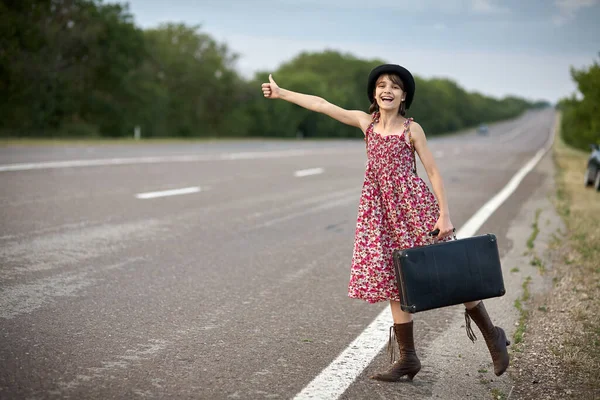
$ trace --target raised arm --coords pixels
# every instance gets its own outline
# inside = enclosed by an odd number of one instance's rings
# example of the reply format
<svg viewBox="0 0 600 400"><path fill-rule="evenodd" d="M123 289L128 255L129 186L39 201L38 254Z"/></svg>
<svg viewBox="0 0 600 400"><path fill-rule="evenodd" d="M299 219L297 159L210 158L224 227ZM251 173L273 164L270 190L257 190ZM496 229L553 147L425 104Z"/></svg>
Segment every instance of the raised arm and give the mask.
<svg viewBox="0 0 600 400"><path fill-rule="evenodd" d="M364 132L370 123L371 119L370 115L362 111L356 110L347 110L329 102L322 98L317 96L304 94L280 88L269 74L269 83L262 83L262 89L263 93L266 98L275 99L281 99L298 105L309 110L321 113L333 118L345 124L359 128Z"/></svg>

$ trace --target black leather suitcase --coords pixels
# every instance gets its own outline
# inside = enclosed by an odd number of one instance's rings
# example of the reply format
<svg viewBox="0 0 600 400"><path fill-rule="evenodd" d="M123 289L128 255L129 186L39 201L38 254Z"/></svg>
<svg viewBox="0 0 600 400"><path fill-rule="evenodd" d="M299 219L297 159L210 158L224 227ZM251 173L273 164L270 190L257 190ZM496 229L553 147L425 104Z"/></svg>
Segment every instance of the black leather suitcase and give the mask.
<svg viewBox="0 0 600 400"><path fill-rule="evenodd" d="M393 259L396 278L401 300L401 308L406 312L415 313L432 309L488 298L503 296L505 292L496 236L492 234L478 236L403 250L394 250Z"/></svg>

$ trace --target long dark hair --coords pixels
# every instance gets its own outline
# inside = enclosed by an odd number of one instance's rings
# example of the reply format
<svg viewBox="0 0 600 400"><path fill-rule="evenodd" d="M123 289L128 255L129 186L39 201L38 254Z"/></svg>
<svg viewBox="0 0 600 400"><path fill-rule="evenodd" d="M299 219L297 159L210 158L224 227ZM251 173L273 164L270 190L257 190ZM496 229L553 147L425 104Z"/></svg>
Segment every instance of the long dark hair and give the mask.
<svg viewBox="0 0 600 400"><path fill-rule="evenodd" d="M383 74L377 79L377 83L383 76L387 75L393 83L399 85L403 92L405 91L404 84L399 76L395 74ZM372 103L369 108L369 113L371 114L377 111L379 111L379 107L377 103L377 100L374 93L374 99ZM400 105L398 113L403 116L407 115L406 114L406 108L405 101L402 101ZM376 89L373 90L376 91Z"/></svg>

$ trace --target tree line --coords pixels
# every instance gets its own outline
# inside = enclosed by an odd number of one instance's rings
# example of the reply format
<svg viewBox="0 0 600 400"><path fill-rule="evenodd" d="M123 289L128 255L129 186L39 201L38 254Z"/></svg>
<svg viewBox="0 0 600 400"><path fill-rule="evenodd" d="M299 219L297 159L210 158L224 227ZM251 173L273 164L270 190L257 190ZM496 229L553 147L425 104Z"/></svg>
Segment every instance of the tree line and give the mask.
<svg viewBox="0 0 600 400"><path fill-rule="evenodd" d="M596 144L600 145L600 66L596 60L591 66L580 69L571 68L571 75L577 86L578 90L581 95L579 99L574 95L563 99L559 102L558 107L562 112L562 122L561 131L563 140L568 144L577 148L589 150L589 144Z"/></svg>
<svg viewBox="0 0 600 400"><path fill-rule="evenodd" d="M242 76L235 68L238 55L196 26L168 23L152 29L141 29L135 25L126 4L105 4L98 0L4 0L0 7L0 135L17 137L123 137L132 135L136 126L140 128L143 137L303 137L351 138L363 135L358 130L285 102L265 101L259 85L267 80L268 72L259 72L249 79ZM517 116L530 108L550 106L544 101L533 102L515 96L498 99L478 93L468 92L450 79L423 79L416 75L417 94L408 114L418 120L429 134L439 134ZM335 51L301 53L271 73L283 87L320 96L344 108L367 110L366 79L371 69L386 61L377 59L367 60Z"/></svg>

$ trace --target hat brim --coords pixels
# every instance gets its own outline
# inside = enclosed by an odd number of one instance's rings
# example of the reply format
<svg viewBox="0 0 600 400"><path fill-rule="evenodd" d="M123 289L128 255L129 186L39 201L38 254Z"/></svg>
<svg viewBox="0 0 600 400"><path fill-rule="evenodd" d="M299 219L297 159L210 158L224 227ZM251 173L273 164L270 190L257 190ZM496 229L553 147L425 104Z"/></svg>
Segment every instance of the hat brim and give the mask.
<svg viewBox="0 0 600 400"><path fill-rule="evenodd" d="M368 97L372 104L374 101L374 92L377 79L384 74L394 74L399 76L404 85L404 91L406 92L405 105L408 110L414 98L415 88L415 80L411 73L405 68L399 65L393 64L384 64L373 69L370 73L368 79L367 91Z"/></svg>

